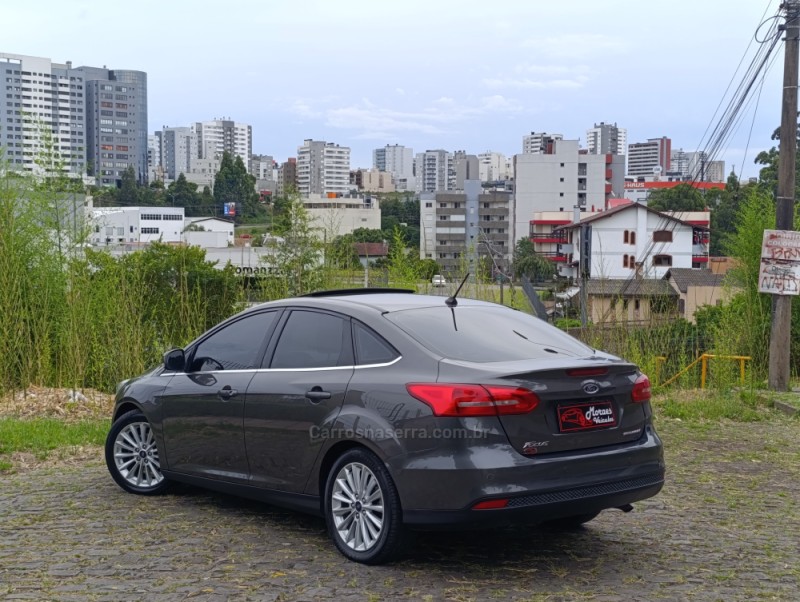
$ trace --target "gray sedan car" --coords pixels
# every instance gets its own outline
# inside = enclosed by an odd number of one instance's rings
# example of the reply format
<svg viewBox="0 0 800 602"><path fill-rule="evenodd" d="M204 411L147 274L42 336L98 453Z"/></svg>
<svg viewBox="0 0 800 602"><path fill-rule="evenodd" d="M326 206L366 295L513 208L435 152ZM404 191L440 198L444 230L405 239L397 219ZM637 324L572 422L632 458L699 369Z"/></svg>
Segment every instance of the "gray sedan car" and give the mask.
<svg viewBox="0 0 800 602"><path fill-rule="evenodd" d="M351 560L372 564L387 562L403 547L409 529L548 523L576 527L608 508L630 509L632 503L656 495L665 481L662 444L653 428L649 380L633 364L591 348L535 317L495 304L472 300L363 289L330 292L260 304L221 323L184 348L166 352L162 366L119 385L112 425L106 444L106 461L112 477L126 491L145 495L165 492L171 482L185 482L324 516L335 546Z"/></svg>

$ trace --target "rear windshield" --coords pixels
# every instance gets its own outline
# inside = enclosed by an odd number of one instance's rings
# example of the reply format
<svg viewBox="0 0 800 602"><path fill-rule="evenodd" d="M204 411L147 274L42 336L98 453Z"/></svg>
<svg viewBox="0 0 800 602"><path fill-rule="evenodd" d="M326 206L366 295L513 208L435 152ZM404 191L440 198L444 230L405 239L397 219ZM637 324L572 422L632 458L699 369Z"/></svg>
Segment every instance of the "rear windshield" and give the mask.
<svg viewBox="0 0 800 602"><path fill-rule="evenodd" d="M452 359L476 362L508 361L531 359L586 356L593 353L592 349L564 332L528 314L499 306L464 306L452 308L444 306L405 310L386 314L385 317L433 352Z"/></svg>

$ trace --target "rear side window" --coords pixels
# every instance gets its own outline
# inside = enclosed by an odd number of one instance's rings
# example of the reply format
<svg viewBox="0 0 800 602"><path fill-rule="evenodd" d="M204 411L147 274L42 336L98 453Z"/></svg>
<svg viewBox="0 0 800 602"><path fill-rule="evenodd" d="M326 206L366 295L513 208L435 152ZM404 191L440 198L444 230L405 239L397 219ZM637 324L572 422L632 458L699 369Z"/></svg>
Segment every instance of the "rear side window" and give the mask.
<svg viewBox="0 0 800 602"><path fill-rule="evenodd" d="M357 365L369 365L389 363L398 357L399 355L385 340L370 329L358 323L354 322L353 327Z"/></svg>
<svg viewBox="0 0 800 602"><path fill-rule="evenodd" d="M296 311L291 313L279 338L270 367L274 369L328 368L352 363L349 321L335 315L311 311Z"/></svg>
<svg viewBox="0 0 800 602"><path fill-rule="evenodd" d="M450 308L443 306L407 310L386 314L387 318L430 350L447 358L466 361L479 362L510 361L532 359L553 359L566 356L575 357L591 355L593 350L576 339L543 321L528 314L498 306L466 306Z"/></svg>

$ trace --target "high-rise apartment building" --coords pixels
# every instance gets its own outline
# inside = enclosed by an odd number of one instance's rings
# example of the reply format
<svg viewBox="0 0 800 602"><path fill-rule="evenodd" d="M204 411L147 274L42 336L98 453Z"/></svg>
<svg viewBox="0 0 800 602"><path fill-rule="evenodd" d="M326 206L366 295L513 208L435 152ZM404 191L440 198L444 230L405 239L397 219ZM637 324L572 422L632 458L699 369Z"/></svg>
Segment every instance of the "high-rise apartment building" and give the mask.
<svg viewBox="0 0 800 602"><path fill-rule="evenodd" d="M143 71L119 70L83 66L76 69L84 75L86 102L86 144L89 175L93 175L99 185L119 185L123 174L129 167L133 167L138 183L145 184L148 180L147 155L148 141L147 76Z"/></svg>
<svg viewBox="0 0 800 602"><path fill-rule="evenodd" d="M420 258L436 259L443 273L453 277L461 277L467 271L473 271L477 268L476 260L480 257L486 257L488 265L493 266L493 272L507 270L513 250L510 222L511 208L511 193L503 188L483 189L479 180L466 180L463 191L423 193L420 200Z"/></svg>
<svg viewBox="0 0 800 602"><path fill-rule="evenodd" d="M479 179L483 182L501 182L510 179L511 175L509 172L509 162L505 154L488 151L478 155L479 169Z"/></svg>
<svg viewBox="0 0 800 602"><path fill-rule="evenodd" d="M452 155L444 150L429 150L417 154L415 164L415 172L417 192L442 192L453 190L455 185L455 169Z"/></svg>
<svg viewBox="0 0 800 602"><path fill-rule="evenodd" d="M551 152L538 154L521 154L515 156L514 243L523 237L529 236L531 222L535 213L572 211L576 206L582 211L606 210L610 197L623 195L625 172L625 156L611 153L601 155L591 154L581 151L577 140L556 140L553 145Z"/></svg>
<svg viewBox="0 0 800 602"><path fill-rule="evenodd" d="M628 148L628 164L627 175L632 176L649 176L667 173L671 168L671 140L666 137L649 139L645 142L630 144Z"/></svg>
<svg viewBox="0 0 800 602"><path fill-rule="evenodd" d="M286 162L282 163L278 169L277 178L277 195L282 196L295 192L297 189L297 159L291 156Z"/></svg>
<svg viewBox="0 0 800 602"><path fill-rule="evenodd" d="M624 128L619 128L616 123L612 124L601 123L595 124L593 128L588 129L586 135L586 147L589 154L599 154L603 155L608 154L625 155L627 150L627 130Z"/></svg>
<svg viewBox="0 0 800 602"><path fill-rule="evenodd" d="M409 147L395 144L396 145L387 145L383 148L374 149L373 154L373 167L379 171L390 173L393 177L395 186L397 190L415 190L414 164L413 149Z"/></svg>
<svg viewBox="0 0 800 602"><path fill-rule="evenodd" d="M563 139L563 134L549 134L542 132L531 132L530 134L523 137L523 154L538 154L547 152L548 148L551 148L553 141Z"/></svg>
<svg viewBox="0 0 800 602"><path fill-rule="evenodd" d="M165 177L170 180L176 180L181 173L188 174L192 171L193 164L198 157L197 144L197 137L191 127L164 127L162 131L155 133L160 141L160 149L161 165Z"/></svg>
<svg viewBox="0 0 800 602"><path fill-rule="evenodd" d="M216 119L211 121L197 122L191 127L196 135L198 157L202 159L211 159L215 155L221 156L226 151L234 157L241 157L246 169L249 169L249 164L252 153L252 129L250 125L226 119Z"/></svg>
<svg viewBox="0 0 800 602"><path fill-rule="evenodd" d="M307 198L312 194L335 194L344 195L350 191L350 148L329 142L307 139L302 146L298 147L297 168L297 189L302 198Z"/></svg>
<svg viewBox="0 0 800 602"><path fill-rule="evenodd" d="M84 75L69 63L63 64L52 63L51 59L6 53L0 53L0 147L5 148L5 160L12 169L36 173L45 172L44 166L39 164L45 151L45 139L49 138L54 157L63 167L63 172L72 177L82 177L86 171L86 101Z"/></svg>

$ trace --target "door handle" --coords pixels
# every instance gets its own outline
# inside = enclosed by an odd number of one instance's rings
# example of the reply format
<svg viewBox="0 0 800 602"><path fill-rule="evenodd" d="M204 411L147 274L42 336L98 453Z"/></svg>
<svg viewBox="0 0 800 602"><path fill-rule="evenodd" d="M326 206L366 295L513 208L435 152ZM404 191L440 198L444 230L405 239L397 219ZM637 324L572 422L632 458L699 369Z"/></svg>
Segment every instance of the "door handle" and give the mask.
<svg viewBox="0 0 800 602"><path fill-rule="evenodd" d="M218 395L224 402L232 398L238 394L238 390L234 389L229 386L225 386L220 390L218 391Z"/></svg>
<svg viewBox="0 0 800 602"><path fill-rule="evenodd" d="M317 386L306 392L305 396L313 403L318 403L324 400L331 398L331 392L323 391L321 387Z"/></svg>

